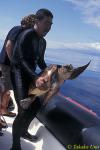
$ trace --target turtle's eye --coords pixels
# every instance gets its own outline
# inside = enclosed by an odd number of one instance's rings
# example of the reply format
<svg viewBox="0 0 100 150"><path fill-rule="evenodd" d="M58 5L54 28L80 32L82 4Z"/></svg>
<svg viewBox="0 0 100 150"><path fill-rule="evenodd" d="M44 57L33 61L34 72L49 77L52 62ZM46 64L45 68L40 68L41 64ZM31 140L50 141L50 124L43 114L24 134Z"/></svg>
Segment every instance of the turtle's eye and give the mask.
<svg viewBox="0 0 100 150"><path fill-rule="evenodd" d="M73 66L71 64L66 66L65 66L67 70L68 71L72 71L73 70Z"/></svg>

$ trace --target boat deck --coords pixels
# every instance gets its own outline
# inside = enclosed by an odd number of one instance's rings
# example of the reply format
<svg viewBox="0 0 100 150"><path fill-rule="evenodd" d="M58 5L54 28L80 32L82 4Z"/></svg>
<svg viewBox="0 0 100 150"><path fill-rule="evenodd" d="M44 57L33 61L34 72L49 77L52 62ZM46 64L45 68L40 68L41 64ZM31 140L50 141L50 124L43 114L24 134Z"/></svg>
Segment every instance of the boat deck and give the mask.
<svg viewBox="0 0 100 150"><path fill-rule="evenodd" d="M30 142L29 141L22 138L21 139L22 150L52 150L50 149L55 150L65 150L65 148L63 146L45 127L36 117L31 123L29 127L29 132L34 135L35 134L37 135L39 139L36 143ZM8 125L8 128L5 130L3 130L4 135L2 136L0 136L0 150L9 150L11 148L12 142L12 124L14 120L14 118L6 117L4 117ZM17 107L15 102L14 100L15 105L15 109L14 112L17 112ZM13 97L13 93L11 92L12 97Z"/></svg>

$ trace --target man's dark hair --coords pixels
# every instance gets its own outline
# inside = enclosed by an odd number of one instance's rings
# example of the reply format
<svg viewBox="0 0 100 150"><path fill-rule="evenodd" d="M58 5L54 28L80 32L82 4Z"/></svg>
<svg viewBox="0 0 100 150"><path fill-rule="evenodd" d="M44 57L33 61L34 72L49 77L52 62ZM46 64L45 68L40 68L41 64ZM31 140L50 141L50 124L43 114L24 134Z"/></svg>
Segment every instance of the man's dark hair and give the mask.
<svg viewBox="0 0 100 150"><path fill-rule="evenodd" d="M36 13L35 17L37 18L35 19L42 20L45 16L48 17L54 18L53 17L53 16L52 12L47 9L39 9Z"/></svg>

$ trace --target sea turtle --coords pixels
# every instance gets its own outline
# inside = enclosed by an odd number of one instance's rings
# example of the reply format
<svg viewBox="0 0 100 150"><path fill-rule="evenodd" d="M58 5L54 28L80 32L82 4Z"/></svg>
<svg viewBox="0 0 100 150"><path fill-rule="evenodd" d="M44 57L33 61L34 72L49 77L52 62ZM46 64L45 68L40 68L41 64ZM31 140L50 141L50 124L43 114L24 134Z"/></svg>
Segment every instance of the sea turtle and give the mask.
<svg viewBox="0 0 100 150"><path fill-rule="evenodd" d="M40 97L42 97L44 106L46 103L47 105L47 103L59 90L61 86L64 82L66 80L71 79L71 80L76 78L87 68L90 63L89 61L89 63L83 66L76 68L74 68L71 64L69 65L51 65L44 70L43 73L40 74L41 77L45 77L44 76L48 78L48 81L44 83L41 87L36 87L36 85L34 85L34 80L31 84L29 88L29 98L27 98L21 101L21 105L22 107L27 109L32 102L34 101L37 96Z"/></svg>

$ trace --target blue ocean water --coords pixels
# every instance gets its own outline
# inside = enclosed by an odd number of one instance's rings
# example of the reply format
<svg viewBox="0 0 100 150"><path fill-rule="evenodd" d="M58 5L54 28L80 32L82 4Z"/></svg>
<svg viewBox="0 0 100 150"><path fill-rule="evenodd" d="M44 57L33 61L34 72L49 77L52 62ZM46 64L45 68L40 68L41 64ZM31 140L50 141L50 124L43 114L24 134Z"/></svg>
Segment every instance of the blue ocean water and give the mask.
<svg viewBox="0 0 100 150"><path fill-rule="evenodd" d="M73 80L67 80L62 87L61 86L60 92L67 96L72 98L78 102L84 105L95 112L100 116L100 51L94 50L82 50L68 49L70 50L64 49L47 49L45 57L46 62L50 63L50 64L54 63L55 64L71 64L76 67L83 65L87 63L91 60L91 64L89 66L77 79Z"/></svg>
<svg viewBox="0 0 100 150"><path fill-rule="evenodd" d="M78 102L84 105L95 112L100 116L100 51L94 50L85 50L67 49L47 49L46 51L45 58L46 62L52 64L71 64L75 67L82 66L80 65L84 65L87 63L91 60L91 62L89 66L77 79L73 80L67 80L62 87L61 86L60 92L64 94L64 95L72 98Z"/></svg>

